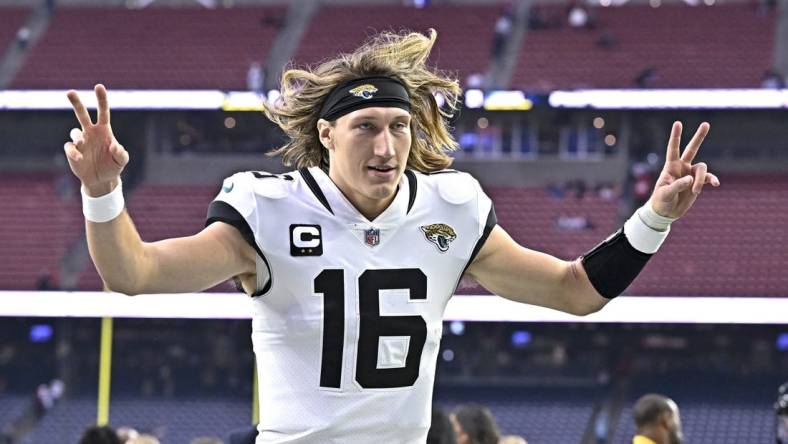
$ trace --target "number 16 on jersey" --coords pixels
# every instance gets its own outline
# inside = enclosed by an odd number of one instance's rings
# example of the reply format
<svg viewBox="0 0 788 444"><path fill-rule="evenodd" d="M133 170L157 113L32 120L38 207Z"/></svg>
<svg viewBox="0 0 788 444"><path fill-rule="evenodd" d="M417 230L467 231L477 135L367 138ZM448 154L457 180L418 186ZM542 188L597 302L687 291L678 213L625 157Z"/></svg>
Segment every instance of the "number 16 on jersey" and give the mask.
<svg viewBox="0 0 788 444"><path fill-rule="evenodd" d="M418 315L402 316L380 316L380 290L409 290L409 301L427 300L427 276L418 268L402 269L381 269L365 270L358 279L359 334L357 348L355 379L361 387L371 389L406 387L412 386L418 378L422 353L427 337L427 325L423 317ZM326 388L340 388L344 355L345 319L345 269L325 269L314 279L314 293L322 295L324 308L320 386ZM392 368L380 368L378 364L379 343L382 337L405 337L407 342L407 355L403 366Z"/></svg>

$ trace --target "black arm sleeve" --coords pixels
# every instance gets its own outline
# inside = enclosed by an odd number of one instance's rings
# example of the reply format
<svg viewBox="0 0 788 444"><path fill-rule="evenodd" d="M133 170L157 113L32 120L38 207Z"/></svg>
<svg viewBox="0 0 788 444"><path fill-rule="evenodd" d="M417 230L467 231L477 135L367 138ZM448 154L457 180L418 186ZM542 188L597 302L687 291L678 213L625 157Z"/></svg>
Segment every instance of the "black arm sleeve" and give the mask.
<svg viewBox="0 0 788 444"><path fill-rule="evenodd" d="M590 281L599 294L609 299L613 298L619 295L630 285L645 266L652 255L639 251L633 247L627 239L622 228L612 236L595 247L590 251L582 256L582 262Z"/></svg>

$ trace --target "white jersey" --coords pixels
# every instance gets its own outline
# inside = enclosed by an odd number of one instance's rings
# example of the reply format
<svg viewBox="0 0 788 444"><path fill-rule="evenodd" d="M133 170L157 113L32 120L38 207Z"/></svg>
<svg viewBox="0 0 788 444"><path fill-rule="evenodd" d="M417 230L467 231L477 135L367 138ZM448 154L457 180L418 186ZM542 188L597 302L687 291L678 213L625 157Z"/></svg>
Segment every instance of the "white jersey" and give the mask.
<svg viewBox="0 0 788 444"><path fill-rule="evenodd" d="M222 190L210 207L208 222L221 221L235 225L258 252L258 292L254 295L253 342L259 377L260 421L257 443L424 443L430 424L430 409L444 309L465 270L496 223L492 203L469 174L448 170L427 175L406 170L393 201L374 221L369 221L350 203L321 168L312 168L279 175L257 172L238 173L225 180Z"/></svg>

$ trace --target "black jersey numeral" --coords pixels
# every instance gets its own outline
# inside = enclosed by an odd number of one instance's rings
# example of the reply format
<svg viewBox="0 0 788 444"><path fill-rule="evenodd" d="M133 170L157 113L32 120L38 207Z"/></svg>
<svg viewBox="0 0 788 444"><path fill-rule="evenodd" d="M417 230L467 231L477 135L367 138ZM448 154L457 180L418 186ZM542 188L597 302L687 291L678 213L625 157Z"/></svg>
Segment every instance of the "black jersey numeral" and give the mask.
<svg viewBox="0 0 788 444"><path fill-rule="evenodd" d="M358 279L359 328L358 349L356 364L356 380L362 388L391 388L412 386L418 379L422 353L427 337L427 325L423 317L418 315L400 316L380 316L380 290L409 289L409 301L427 300L427 276L419 269L404 269L365 270ZM339 269L325 269L314 280L314 292L322 294L324 307L320 387L340 389L345 335L344 316L344 271ZM384 336L408 336L408 349L404 367L394 368L377 368L379 339Z"/></svg>
<svg viewBox="0 0 788 444"><path fill-rule="evenodd" d="M340 388L343 355L344 333L344 271L340 269L325 269L314 280L314 291L323 295L324 314L323 321L322 355L320 383L321 387Z"/></svg>

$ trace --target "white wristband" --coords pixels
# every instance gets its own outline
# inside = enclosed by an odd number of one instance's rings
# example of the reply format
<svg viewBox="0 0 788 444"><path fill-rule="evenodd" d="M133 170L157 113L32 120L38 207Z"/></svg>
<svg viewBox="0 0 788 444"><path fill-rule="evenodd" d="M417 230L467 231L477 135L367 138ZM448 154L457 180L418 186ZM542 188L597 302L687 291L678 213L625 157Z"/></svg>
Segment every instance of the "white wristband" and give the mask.
<svg viewBox="0 0 788 444"><path fill-rule="evenodd" d="M666 238L670 230L670 223L676 219L663 217L654 212L649 201L644 206L638 209L628 221L624 224L624 233L628 241L635 249L644 253L651 254L656 253ZM656 229L664 227L662 230Z"/></svg>
<svg viewBox="0 0 788 444"><path fill-rule="evenodd" d="M648 202L637 210L637 214L646 225L657 231L664 231L668 229L671 223L678 219L662 216L654 211L650 199Z"/></svg>
<svg viewBox="0 0 788 444"><path fill-rule="evenodd" d="M122 182L119 178L117 186L109 193L98 197L92 197L88 196L83 186L81 189L83 214L88 221L100 223L111 221L121 214L124 208L125 203L122 191Z"/></svg>

